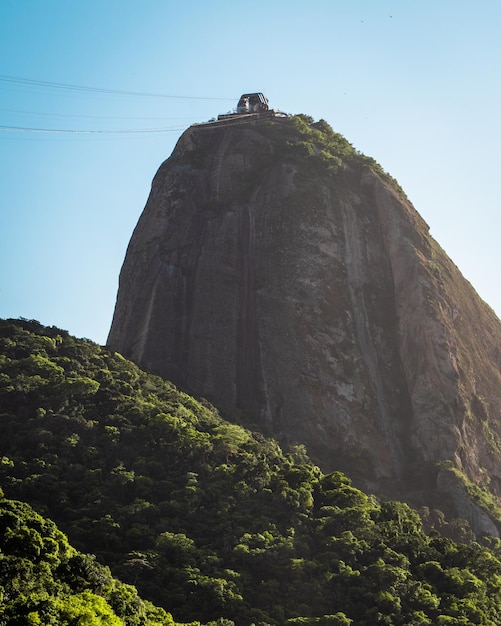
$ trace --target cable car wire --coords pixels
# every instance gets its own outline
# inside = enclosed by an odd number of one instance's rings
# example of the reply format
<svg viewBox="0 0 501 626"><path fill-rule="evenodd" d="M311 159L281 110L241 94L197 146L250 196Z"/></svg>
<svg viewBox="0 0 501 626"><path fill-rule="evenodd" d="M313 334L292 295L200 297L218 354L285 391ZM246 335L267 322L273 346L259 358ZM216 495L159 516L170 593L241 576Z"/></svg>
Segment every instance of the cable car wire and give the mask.
<svg viewBox="0 0 501 626"><path fill-rule="evenodd" d="M35 111L30 111L15 109L0 108L0 112L13 113L24 115L31 115L49 117L55 117L74 118L85 119L130 120L189 120L193 119L192 116L188 117L165 117L167 116L157 117L146 116L138 117L130 117L117 116L87 115L68 113L45 112Z"/></svg>
<svg viewBox="0 0 501 626"><path fill-rule="evenodd" d="M71 134L121 134L144 133L178 132L186 129L183 127L154 128L138 129L111 129L103 130L63 129L55 129L33 128L26 127L0 126L0 132L33 133Z"/></svg>
<svg viewBox="0 0 501 626"><path fill-rule="evenodd" d="M57 89L98 93L117 95L122 95L138 97L157 98L185 99L200 100L234 100L234 98L201 96L192 96L168 94L150 93L132 91L108 89L46 81L37 80L5 75L0 75L0 81L38 87L48 87Z"/></svg>

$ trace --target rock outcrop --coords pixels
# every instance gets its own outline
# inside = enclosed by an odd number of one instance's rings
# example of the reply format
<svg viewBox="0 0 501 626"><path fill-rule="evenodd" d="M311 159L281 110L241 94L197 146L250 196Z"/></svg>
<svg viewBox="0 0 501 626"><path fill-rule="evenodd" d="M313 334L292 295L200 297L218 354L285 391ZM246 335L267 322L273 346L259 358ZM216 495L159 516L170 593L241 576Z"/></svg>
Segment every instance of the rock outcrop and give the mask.
<svg viewBox="0 0 501 626"><path fill-rule="evenodd" d="M343 469L362 489L432 507L447 501L457 513L457 493L471 484L492 499L490 517L501 492L501 323L429 234L427 225L396 184L374 161L359 154L327 125L301 116L273 121L204 125L188 129L154 179L150 196L131 240L122 270L115 313L108 343L111 347L190 392L211 399L227 416L238 415L286 442L303 444L324 470ZM444 462L454 465L457 489L450 488L452 478L441 480ZM482 524L495 534L495 525L483 520ZM471 523L480 517L476 508Z"/></svg>

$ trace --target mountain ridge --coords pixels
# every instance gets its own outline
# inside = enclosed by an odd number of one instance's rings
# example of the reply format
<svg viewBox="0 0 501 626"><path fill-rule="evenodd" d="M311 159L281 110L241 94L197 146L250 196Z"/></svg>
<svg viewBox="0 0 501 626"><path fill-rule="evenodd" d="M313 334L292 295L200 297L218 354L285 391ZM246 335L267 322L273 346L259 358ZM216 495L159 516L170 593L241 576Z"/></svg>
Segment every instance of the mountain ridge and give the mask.
<svg viewBox="0 0 501 626"><path fill-rule="evenodd" d="M324 121L314 122L304 115L278 122L253 122L236 127L189 128L154 178L150 196L131 239L121 274L117 302L108 344L135 361L197 395L206 396L225 412L240 411L283 440L306 444L311 456L326 470L341 469L360 487L378 494L430 505L444 497L440 485L449 484L442 465L449 460L465 479L455 492L458 507L467 510L466 480L488 487L495 499L501 494L500 399L496 389L501 381L501 324L430 235L428 226L396 183L374 160L360 154ZM485 519L479 527L496 535L496 526Z"/></svg>

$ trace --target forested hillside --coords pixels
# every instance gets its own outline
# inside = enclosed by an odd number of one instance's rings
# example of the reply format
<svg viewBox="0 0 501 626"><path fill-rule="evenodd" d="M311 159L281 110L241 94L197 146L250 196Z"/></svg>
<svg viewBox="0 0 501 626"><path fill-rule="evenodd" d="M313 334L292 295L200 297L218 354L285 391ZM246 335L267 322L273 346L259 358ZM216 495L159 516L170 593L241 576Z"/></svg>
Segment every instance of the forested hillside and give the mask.
<svg viewBox="0 0 501 626"><path fill-rule="evenodd" d="M27 504L5 499L0 491L0 624L7 626L69 626L77 624L91 626L176 626L171 616L161 609L141 600L133 586L122 584L111 576L108 568L96 562L93 556L80 553L70 546L66 537L53 522L36 513Z"/></svg>
<svg viewBox="0 0 501 626"><path fill-rule="evenodd" d="M455 521L455 532L463 532L464 543L458 543L435 531L425 534L419 515L404 503L379 501L352 487L342 473L325 475L310 462L303 447L294 447L284 452L274 441L223 420L209 403L191 398L160 378L147 374L125 358L89 341L75 339L62 330L25 320L0 322L0 482L7 498L24 501L46 518L53 519L78 551L91 553L119 579L137 587L141 596L170 612L176 621L245 625L316 624L342 625L479 624L494 626L501 623L501 542L495 538L474 542L468 529ZM116 597L136 598L134 590L117 582L90 557L75 552L53 524L33 513L26 505L2 500L0 570L4 606L13 606L15 585L37 579L20 594L15 610L30 614L32 597L44 597L48 606L89 600L113 624L168 624L169 616L148 605L133 617L115 606L109 590L116 589ZM69 562L90 573L90 579L69 572ZM428 516L448 530L439 511ZM35 616L20 623L46 624ZM104 579L102 588L92 578L94 571Z"/></svg>

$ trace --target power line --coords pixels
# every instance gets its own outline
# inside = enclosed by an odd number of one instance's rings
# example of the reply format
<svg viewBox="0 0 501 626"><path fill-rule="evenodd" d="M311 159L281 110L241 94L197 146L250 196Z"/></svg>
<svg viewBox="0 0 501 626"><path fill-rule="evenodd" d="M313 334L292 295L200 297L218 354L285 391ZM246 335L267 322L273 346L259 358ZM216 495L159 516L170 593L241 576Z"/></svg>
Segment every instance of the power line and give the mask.
<svg viewBox="0 0 501 626"><path fill-rule="evenodd" d="M115 116L84 115L80 114L48 112L32 111L13 109L0 108L0 112L14 113L24 115L46 116L54 117L77 118L93 119L134 120L191 120L193 116L187 117L168 117L164 116L160 117L122 117Z"/></svg>
<svg viewBox="0 0 501 626"><path fill-rule="evenodd" d="M20 84L38 87L48 87L57 89L98 93L118 95L122 95L140 97L182 99L207 100L222 100L233 101L235 98L200 96L191 96L140 92L121 90L116 90L76 85L30 79L19 77L4 75L0 75L0 81Z"/></svg>
<svg viewBox="0 0 501 626"><path fill-rule="evenodd" d="M127 129L105 130L89 130L67 129L54 129L32 128L24 127L0 126L0 132L34 133L70 134L121 134L144 133L177 132L186 128L182 127L155 128L141 129Z"/></svg>

